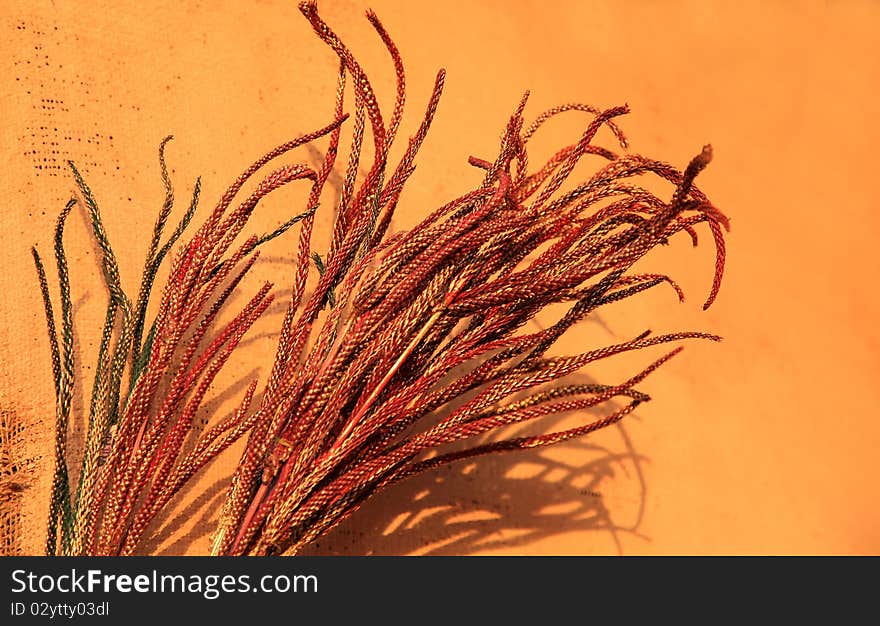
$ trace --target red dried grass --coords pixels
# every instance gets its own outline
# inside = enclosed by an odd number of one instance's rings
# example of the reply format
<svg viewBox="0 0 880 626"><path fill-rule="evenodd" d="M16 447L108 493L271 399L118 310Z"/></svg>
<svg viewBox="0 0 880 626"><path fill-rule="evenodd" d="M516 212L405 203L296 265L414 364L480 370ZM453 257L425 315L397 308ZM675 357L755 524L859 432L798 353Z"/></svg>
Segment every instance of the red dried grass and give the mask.
<svg viewBox="0 0 880 626"><path fill-rule="evenodd" d="M421 125L394 169L388 158L404 109L405 77L400 54L375 14L367 13L395 65L397 96L387 123L367 75L337 35L322 21L313 2L299 6L317 34L341 59L334 120L318 131L282 145L258 160L233 183L192 239L176 254L149 339L141 345L142 315L124 318L115 346L129 357L130 393L102 401L91 446L97 449L75 495L64 495L65 470L52 504L63 553L134 554L150 522L201 467L245 434L246 447L232 478L213 544L212 554L293 554L355 510L365 499L393 482L446 463L486 453L544 446L581 436L615 423L650 398L634 387L681 349L680 345L618 385L564 384L564 378L592 363L617 354L686 339L719 339L699 331L652 335L649 330L630 340L568 356L546 356L549 349L569 328L600 307L666 283L683 299L680 287L666 275L630 272L634 264L653 248L683 230L697 243L696 224L707 223L717 248L715 275L704 309L716 298L724 268L726 218L693 183L712 156L707 145L682 173L666 163L597 146L594 139L602 125L612 129L624 151L628 145L614 120L629 111L625 106L600 111L582 104L552 108L525 127L525 96L508 121L496 158L469 160L486 173L479 187L441 206L410 231L388 234L390 222L438 106L446 75L440 70ZM194 447L185 452L184 443L206 392L242 338L272 300L270 283L263 286L232 321L216 329L216 315L257 260L257 246L301 221L293 282L271 374L259 396L253 380L234 415L201 433ZM352 139L329 250L321 257L311 249L315 209L338 157L346 78L351 77L355 104ZM234 245L262 197L294 181L310 182L305 210L275 232ZM566 430L485 443L444 453L443 446L552 414L609 406L605 416ZM592 116L583 134L536 170L529 169L528 148L531 137L551 116L576 110ZM287 164L269 173L243 202L231 209L243 185L271 161L323 136L329 144L319 168ZM532 333L522 330L542 309L567 302L567 312L552 326ZM647 173L668 181L676 188L669 203L631 181ZM561 193L575 166L587 155L600 161L589 179ZM374 144L367 176L356 180L368 124ZM145 280L134 311L145 310L151 282ZM57 345L48 291L44 289L53 347ZM306 284L314 263L320 276L308 298ZM159 234L171 208L170 183L169 196L156 228ZM111 297L125 313L127 299L111 287ZM50 524L49 553L56 553L55 526ZM95 203L80 180L87 206Z"/></svg>

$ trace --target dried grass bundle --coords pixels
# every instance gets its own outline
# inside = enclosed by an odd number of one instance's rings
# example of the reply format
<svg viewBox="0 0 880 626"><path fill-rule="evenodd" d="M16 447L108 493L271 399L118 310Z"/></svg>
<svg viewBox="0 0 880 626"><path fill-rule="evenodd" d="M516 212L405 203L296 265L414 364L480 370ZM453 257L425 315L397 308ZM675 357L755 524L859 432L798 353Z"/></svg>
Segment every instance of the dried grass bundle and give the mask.
<svg viewBox="0 0 880 626"><path fill-rule="evenodd" d="M70 165L100 248L109 299L94 382L82 465L75 489L68 478L67 432L74 375L70 291L62 234L73 199L59 217L54 241L62 310L58 332L42 260L33 252L45 302L57 396L56 466L46 549L48 554L134 554L149 524L201 467L243 436L247 443L230 483L213 544L212 554L251 555L294 554L387 485L439 465L487 453L544 446L582 436L616 422L650 398L635 388L648 375L681 350L680 345L624 381L613 384L565 384L564 378L592 363L625 352L688 339L719 339L701 332L644 333L628 341L567 356L546 356L568 329L599 308L665 283L684 297L670 276L632 272L633 265L653 248L683 230L697 243L696 225L706 223L718 248L715 276L705 309L717 295L723 271L725 218L693 183L712 156L708 145L682 172L665 163L595 145L599 128L609 126L625 151L627 144L614 120L629 109L566 105L551 109L526 126L524 97L508 121L496 158L469 162L486 173L479 187L442 205L410 231L389 233L390 222L435 114L445 79L439 72L421 125L396 166L388 159L404 110L405 76L400 54L375 14L367 17L386 46L397 73L397 98L389 116L380 109L367 74L310 2L299 7L318 35L341 59L335 113L326 127L277 147L249 167L230 187L191 239L177 250L153 320L146 319L157 271L192 219L200 195L197 181L189 207L169 238L161 242L175 199L160 145L160 166L168 195L157 220L138 295L133 300L121 288L117 264L92 193L74 166ZM259 246L300 223L295 272L271 373L260 393L252 380L235 414L198 434L195 446L183 446L206 392L245 334L272 301L271 284L264 284L230 323L217 325L217 315L257 260ZM338 157L347 79L354 90L353 133L329 249L323 255L313 251L312 234L319 199ZM607 406L616 398L626 404L575 428L444 451L444 446L557 413ZM299 180L310 184L303 211L272 232L237 243L259 201L271 192ZM583 134L535 170L528 162L529 141L547 120L570 110L591 116ZM285 164L265 175L251 195L233 204L244 184L277 158L321 137L328 143L321 165ZM569 308L555 324L534 333L523 329L542 309L562 303ZM670 182L675 189L668 203L632 180L647 173ZM589 179L561 192L576 165L587 157L597 159L598 167ZM357 174L368 132L374 145L367 175L360 180ZM306 283L312 271L318 272L317 286L306 296Z"/></svg>

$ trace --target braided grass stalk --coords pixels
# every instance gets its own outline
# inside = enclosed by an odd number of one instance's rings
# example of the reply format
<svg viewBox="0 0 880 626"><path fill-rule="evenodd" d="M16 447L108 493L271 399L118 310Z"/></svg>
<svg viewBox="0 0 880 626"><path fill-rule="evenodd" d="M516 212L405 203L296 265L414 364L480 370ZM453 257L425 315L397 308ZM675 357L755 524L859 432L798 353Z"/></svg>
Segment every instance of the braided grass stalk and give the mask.
<svg viewBox="0 0 880 626"><path fill-rule="evenodd" d="M405 72L399 51L375 14L366 14L388 51L397 79L396 99L389 117L380 107L367 74L310 2L299 7L319 37L340 59L335 109L326 127L274 148L240 175L192 237L176 250L152 320L146 319L157 272L190 223L199 201L199 181L175 231L162 243L175 198L165 163L166 137L158 156L167 196L157 219L137 296L127 297L95 197L73 164L69 164L98 243L109 298L93 385L83 457L77 486L70 485L67 433L74 376L69 268L64 253L62 226L77 200L71 200L57 221L55 248L61 310L59 334L42 259L33 251L45 305L57 399L56 462L46 544L47 554L132 555L142 549L148 525L202 467L237 440L245 438L244 451L231 477L212 545L212 555L294 554L339 522L385 486L440 465L483 454L544 446L583 436L614 423L651 398L635 387L683 348L679 345L626 380L605 384L569 384L565 378L604 358L661 344L719 337L701 332L643 333L630 340L566 356L547 356L548 350L574 325L603 306L667 283L683 301L683 292L668 275L633 272L633 265L655 246L684 231L697 243L696 225L706 224L718 249L713 284L703 308L710 306L720 288L725 256L723 232L729 221L693 183L713 154L707 145L682 172L665 163L630 153L616 119L629 112L626 106L601 110L582 104L559 105L525 124L526 94L507 122L497 154L490 160L471 156L470 165L484 172L482 184L434 210L410 231L390 233L389 226L439 104L446 73L439 71L421 123L396 165L388 157L404 112ZM216 317L252 268L262 244L300 224L295 265L289 297L270 374L258 394L259 380L251 381L235 413L198 434L195 446L184 446L203 398L249 328L273 301L272 284L263 284L229 323L218 326ZM297 180L308 183L302 210L266 235L242 235L253 212L264 196ZM342 123L354 124L328 250L313 250L312 233L319 199L338 158ZM584 132L535 169L528 162L529 141L548 119L571 111L587 116ZM473 444L479 436L547 415L600 408L606 413L571 429ZM320 138L328 142L319 167L288 163L266 173L248 198L239 198L243 184L292 151ZM548 306L566 304L567 312L549 328L527 333L525 325ZM668 180L673 190L668 202L636 183L641 175ZM589 158L597 163L593 176L572 186L568 180L577 164ZM593 143L602 125L617 136L621 153ZM354 97L353 117L345 112L348 80ZM367 137L372 140L372 163L361 163ZM307 297L309 275L318 283Z"/></svg>

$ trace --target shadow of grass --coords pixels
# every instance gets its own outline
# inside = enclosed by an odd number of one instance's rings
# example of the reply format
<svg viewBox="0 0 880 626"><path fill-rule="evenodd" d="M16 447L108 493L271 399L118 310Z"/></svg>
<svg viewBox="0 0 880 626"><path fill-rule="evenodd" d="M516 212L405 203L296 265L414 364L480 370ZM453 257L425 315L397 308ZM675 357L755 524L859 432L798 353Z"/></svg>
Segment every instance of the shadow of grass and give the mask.
<svg viewBox="0 0 880 626"><path fill-rule="evenodd" d="M517 451L460 461L393 484L371 498L359 509L304 550L302 555L464 555L494 551L512 553L528 551L528 546L553 536L568 533L600 532L609 534L619 555L624 552L619 534L628 533L644 538L639 532L645 506L647 486L642 466L645 459L636 452L624 426L617 424L621 441L613 450L585 441L574 441L544 449ZM637 494L634 499L619 495L632 493L634 488ZM620 523L621 516L630 519L630 523Z"/></svg>

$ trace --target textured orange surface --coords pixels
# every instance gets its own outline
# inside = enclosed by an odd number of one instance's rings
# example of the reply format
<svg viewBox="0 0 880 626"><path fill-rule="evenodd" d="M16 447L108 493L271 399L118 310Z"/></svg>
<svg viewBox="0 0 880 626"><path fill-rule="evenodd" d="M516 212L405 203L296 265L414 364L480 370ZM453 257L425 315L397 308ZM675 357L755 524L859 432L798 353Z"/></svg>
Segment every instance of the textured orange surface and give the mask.
<svg viewBox="0 0 880 626"><path fill-rule="evenodd" d="M559 349L570 352L644 330L700 329L724 335L722 345L694 344L641 386L654 397L621 427L548 451L483 459L404 482L381 494L312 549L312 553L450 554L880 553L880 510L875 500L880 442L880 355L877 234L880 219L873 182L880 128L880 59L876 44L880 6L874 2L735 3L669 2L371 2L402 51L408 74L409 106L401 137L415 129L438 67L448 69L445 96L394 226L402 229L480 179L466 158L493 156L502 127L524 89L531 89L530 115L562 102L583 101L603 107L629 102L633 112L621 123L635 151L682 166L709 141L716 156L699 185L733 219L725 283L713 309L699 310L711 279L712 250L707 237L696 251L683 239L650 256L654 269L675 275L690 298L680 306L670 292L653 293L579 326ZM35 3L11 0L0 13L0 163L0 227L3 233L3 270L0 274L0 402L33 423L31 449L49 448L41 434L54 413L44 323L28 247L35 242L48 253L55 216L75 187L61 164L69 158L80 164L99 201L128 287L133 291L163 193L154 152L165 133L177 136L167 152L181 203L198 175L203 175L203 212L247 163L282 141L326 123L331 112L336 64L333 55L314 37L292 2ZM204 553L234 452L217 461L154 530L152 548L159 553ZM68 235L83 374L94 357L105 299L82 213L71 219ZM322 14L351 44L387 104L393 83L392 67L362 14L366 3L342 0L321 2ZM277 305L252 333L236 369L232 367L207 408L223 412L271 354L282 309ZM273 277L284 290L294 240L285 238L266 252L248 286ZM282 192L259 211L254 229L269 229L301 201L301 189ZM583 119L575 116L555 121L539 144L547 152L579 132ZM33 549L37 551L47 485L44 477L27 503ZM650 359L643 355L590 374L614 381ZM88 383L76 389L79 409L86 400Z"/></svg>

